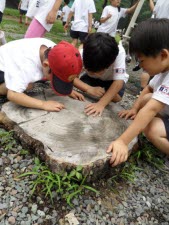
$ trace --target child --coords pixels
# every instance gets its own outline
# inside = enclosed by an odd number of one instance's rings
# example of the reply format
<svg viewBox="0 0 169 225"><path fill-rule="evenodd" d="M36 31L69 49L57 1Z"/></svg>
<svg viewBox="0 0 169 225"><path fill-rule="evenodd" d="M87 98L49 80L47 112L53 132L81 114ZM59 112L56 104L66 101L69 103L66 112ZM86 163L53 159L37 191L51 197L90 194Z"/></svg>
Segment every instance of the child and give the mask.
<svg viewBox="0 0 169 225"><path fill-rule="evenodd" d="M70 31L70 35L72 38L72 43L75 47L77 44L79 39L82 44L83 42L86 37L92 30L92 14L96 12L95 5L93 0L75 0L71 8L67 21L65 25L65 29L67 29L73 15L74 15L74 20L72 23L71 29Z"/></svg>
<svg viewBox="0 0 169 225"><path fill-rule="evenodd" d="M5 8L6 2L6 0L0 0L0 24L2 21L3 13Z"/></svg>
<svg viewBox="0 0 169 225"><path fill-rule="evenodd" d="M114 38L109 35L105 33L91 33L86 39L84 43L83 52L83 62L86 73L79 79L75 77L74 85L81 90L92 96L100 98L97 103L92 103L86 106L85 111L86 115L101 116L104 109L111 101L115 102L119 102L122 98L124 91L125 84L128 79L128 75L126 74L125 63L125 50L121 44L118 46Z"/></svg>
<svg viewBox="0 0 169 225"><path fill-rule="evenodd" d="M20 12L20 18L19 23L22 23L22 16L25 15L26 15L28 9L29 1L30 0L21 0L18 6L18 8ZM25 16L25 25L28 25L28 18L29 17Z"/></svg>
<svg viewBox="0 0 169 225"><path fill-rule="evenodd" d="M155 3L155 7L154 4L153 0L149 0L150 9L153 13L154 18L169 18L169 1L163 0L157 0L156 5Z"/></svg>
<svg viewBox="0 0 169 225"><path fill-rule="evenodd" d="M56 15L59 8L62 2L62 0L33 0L33 3L31 3L30 7L29 7L27 15L28 17L32 17L33 19L30 24L27 31L26 30L25 38L44 37L45 33L50 31L56 19ZM32 10L33 12L33 13L31 12Z"/></svg>
<svg viewBox="0 0 169 225"><path fill-rule="evenodd" d="M24 91L33 83L44 78L51 81L52 87L56 94L61 95L69 95L73 98L81 100L84 100L84 97L80 94L72 90L73 86L73 80L80 72L82 68L82 62L81 57L79 51L75 48L69 43L64 41L61 42L57 45L51 41L43 38L34 38L32 39L23 39L10 42L0 47L0 95L6 95L9 100L17 104L27 107L41 109L48 111L59 111L63 109L64 105L58 102L54 101L45 101L36 99L26 95Z"/></svg>
<svg viewBox="0 0 169 225"><path fill-rule="evenodd" d="M115 37L116 31L120 18L124 17L128 14L132 13L136 9L138 2L132 6L133 7L127 9L123 8L120 8L120 6L121 0L110 0L110 4L112 5L107 6L107 0L105 0L104 3L103 7L104 7L101 17L100 22L101 24L98 28L97 32L103 32L107 33L113 37Z"/></svg>
<svg viewBox="0 0 169 225"><path fill-rule="evenodd" d="M64 0L64 8L63 6L62 11L61 18L64 29L64 32L67 37L67 27L64 27L66 23L70 10L70 7L68 6L69 2L69 0Z"/></svg>
<svg viewBox="0 0 169 225"><path fill-rule="evenodd" d="M130 110L126 110L119 113L119 117L127 119L130 118L134 120L125 132L116 140L111 143L107 151L108 153L112 151L112 156L110 162L111 166L115 166L127 160L128 156L128 145L139 133L144 132L145 135L152 144L160 150L168 155L169 155L169 37L169 19L149 19L143 22L142 22L136 27L131 36L129 50L130 48L130 53L134 53L138 59L142 68L153 78L147 87L145 87L140 96Z"/></svg>

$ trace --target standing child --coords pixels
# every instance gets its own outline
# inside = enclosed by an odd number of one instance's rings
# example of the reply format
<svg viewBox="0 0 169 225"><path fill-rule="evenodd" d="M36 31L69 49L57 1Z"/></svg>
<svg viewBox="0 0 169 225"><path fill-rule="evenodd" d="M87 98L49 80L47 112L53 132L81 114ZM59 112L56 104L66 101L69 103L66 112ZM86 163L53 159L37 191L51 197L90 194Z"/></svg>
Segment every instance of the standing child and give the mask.
<svg viewBox="0 0 169 225"><path fill-rule="evenodd" d="M139 97L130 110L126 110L119 113L119 117L127 119L130 118L134 120L125 132L116 140L111 143L107 151L108 153L112 151L112 156L110 162L111 166L115 166L127 160L128 156L128 145L136 136L142 132L144 132L145 135L152 144L164 153L169 155L169 37L169 19L149 19L145 21L140 23L135 29L132 34L129 47L130 53L134 53L138 59L141 67L148 72L151 77L153 78L148 85L144 89Z"/></svg>
<svg viewBox="0 0 169 225"><path fill-rule="evenodd" d="M110 0L110 5L106 6L107 4L107 0L105 0L104 3L103 7L104 7L101 17L100 21L101 25L98 28L97 32L102 32L107 33L112 36L115 37L116 31L120 18L124 17L128 14L133 13L137 6L138 2L132 6L133 7L126 9L128 8L121 8L120 6L121 0Z"/></svg>
<svg viewBox="0 0 169 225"><path fill-rule="evenodd" d="M9 100L17 104L27 107L41 109L48 111L59 111L63 109L64 105L58 102L54 101L45 101L33 98L25 94L24 91L30 87L32 83L33 83L44 78L51 81L52 87L56 94L61 95L68 95L75 99L84 100L83 96L75 91L72 91L73 85L73 79L78 76L82 68L82 62L80 54L78 50L74 46L67 42L63 41L57 45L53 42L49 40L42 38L33 38L31 39L22 39L10 42L0 47L0 96L4 96L6 95Z"/></svg>
<svg viewBox="0 0 169 225"><path fill-rule="evenodd" d="M6 0L0 0L0 24L2 22L3 14L5 8L6 2Z"/></svg>
<svg viewBox="0 0 169 225"><path fill-rule="evenodd" d="M33 4L32 2L31 5L28 10L27 16L30 17L30 15L33 19L30 24L27 31L26 30L25 38L44 37L45 33L50 31L56 19L57 12L62 2L62 0L33 0ZM33 13L30 12L32 11Z"/></svg>
<svg viewBox="0 0 169 225"><path fill-rule="evenodd" d="M65 29L66 27L67 29L70 22L73 15L74 15L74 20L72 23L71 29L70 31L70 35L72 38L72 43L75 47L77 44L79 39L82 44L83 42L86 37L92 30L92 14L96 12L95 5L93 0L75 0L71 8L67 21L65 25Z"/></svg>
<svg viewBox="0 0 169 225"><path fill-rule="evenodd" d="M22 18L25 14L26 15L28 8L29 4L29 0L21 0L18 6L18 8L20 12L20 18L19 23L22 23ZM29 17L25 16L25 25L28 25L28 18Z"/></svg>
<svg viewBox="0 0 169 225"><path fill-rule="evenodd" d="M74 81L74 86L85 92L89 95L100 99L95 103L88 104L85 108L86 115L101 116L105 108L111 101L115 102L119 102L121 100L124 93L125 85L128 79L128 75L126 74L125 61L125 56L126 56L124 48L120 43L118 46L114 38L109 35L105 33L91 33L86 39L84 43L83 50L83 62L86 73L87 74L83 74L79 81L78 77Z"/></svg>
<svg viewBox="0 0 169 225"><path fill-rule="evenodd" d="M64 7L62 9L61 19L63 24L64 30L65 35L67 36L67 29L69 28L65 27L65 26L68 16L70 12L70 7L68 6L69 2L69 0L64 0Z"/></svg>

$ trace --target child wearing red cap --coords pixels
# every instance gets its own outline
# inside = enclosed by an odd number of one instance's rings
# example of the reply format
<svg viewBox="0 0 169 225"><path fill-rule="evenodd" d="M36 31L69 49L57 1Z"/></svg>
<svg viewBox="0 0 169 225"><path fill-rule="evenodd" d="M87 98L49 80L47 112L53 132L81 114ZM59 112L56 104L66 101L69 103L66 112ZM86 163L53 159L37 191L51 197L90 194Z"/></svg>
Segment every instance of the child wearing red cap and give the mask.
<svg viewBox="0 0 169 225"><path fill-rule="evenodd" d="M42 38L34 38L32 39L23 39L10 42L0 47L0 95L2 96L6 95L9 100L17 104L27 107L41 109L48 111L59 111L64 108L64 105L58 102L54 101L44 101L36 99L26 95L24 92L29 86L29 84L33 83L42 79L42 78L46 78L47 80L51 80L52 87L55 92L60 95L68 95L76 99L84 100L84 97L80 94L72 90L73 86L73 79L81 72L82 66L82 62L80 54L78 50L68 42L62 41L57 45L53 42L49 40Z"/></svg>

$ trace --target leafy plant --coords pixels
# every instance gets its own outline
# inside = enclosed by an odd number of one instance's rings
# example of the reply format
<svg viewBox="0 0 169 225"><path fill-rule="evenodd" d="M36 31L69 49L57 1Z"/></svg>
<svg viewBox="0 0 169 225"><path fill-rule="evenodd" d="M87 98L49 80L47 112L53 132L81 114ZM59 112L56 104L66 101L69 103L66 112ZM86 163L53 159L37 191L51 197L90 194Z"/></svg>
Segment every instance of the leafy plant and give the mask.
<svg viewBox="0 0 169 225"><path fill-rule="evenodd" d="M31 181L32 189L32 194L37 190L41 190L45 193L45 197L49 196L52 202L53 202L53 191L57 192L56 193L61 195L67 202L70 206L72 206L71 201L74 197L80 194L82 194L85 189L87 189L96 193L98 193L98 191L91 187L87 185L85 185L86 176L82 176L82 166L78 166L69 173L67 172L62 173L64 174L59 174L51 172L47 166L43 163L40 163L40 160L37 158L35 158L35 165L33 169L33 171L22 174L17 178L33 175L37 178Z"/></svg>
<svg viewBox="0 0 169 225"><path fill-rule="evenodd" d="M7 151L14 147L16 145L16 141L13 137L13 131L9 131L9 132L2 129L0 129L0 143L1 145L4 149L5 150Z"/></svg>

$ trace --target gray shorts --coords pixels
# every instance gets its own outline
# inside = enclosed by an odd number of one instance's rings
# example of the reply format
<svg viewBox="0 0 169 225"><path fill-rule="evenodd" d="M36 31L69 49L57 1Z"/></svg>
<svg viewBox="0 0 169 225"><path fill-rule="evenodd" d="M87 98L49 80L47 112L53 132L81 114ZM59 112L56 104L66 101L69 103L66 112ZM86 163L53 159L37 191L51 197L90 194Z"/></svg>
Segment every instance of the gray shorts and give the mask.
<svg viewBox="0 0 169 225"><path fill-rule="evenodd" d="M163 120L165 127L167 135L167 139L169 140L169 116L167 117L162 117L161 119Z"/></svg>

